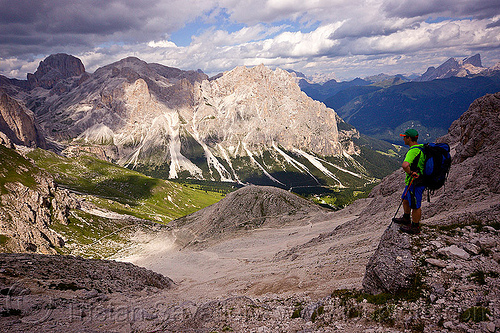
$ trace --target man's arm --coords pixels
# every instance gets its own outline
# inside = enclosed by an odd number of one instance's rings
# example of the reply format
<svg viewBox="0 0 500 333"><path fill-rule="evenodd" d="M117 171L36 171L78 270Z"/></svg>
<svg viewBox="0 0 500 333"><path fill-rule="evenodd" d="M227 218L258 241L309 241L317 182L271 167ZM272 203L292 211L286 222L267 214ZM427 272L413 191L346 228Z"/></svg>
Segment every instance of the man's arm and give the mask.
<svg viewBox="0 0 500 333"><path fill-rule="evenodd" d="M420 175L416 172L410 170L410 163L406 161L405 160L402 164L402 167L405 172L410 175L414 178L418 178L419 176Z"/></svg>

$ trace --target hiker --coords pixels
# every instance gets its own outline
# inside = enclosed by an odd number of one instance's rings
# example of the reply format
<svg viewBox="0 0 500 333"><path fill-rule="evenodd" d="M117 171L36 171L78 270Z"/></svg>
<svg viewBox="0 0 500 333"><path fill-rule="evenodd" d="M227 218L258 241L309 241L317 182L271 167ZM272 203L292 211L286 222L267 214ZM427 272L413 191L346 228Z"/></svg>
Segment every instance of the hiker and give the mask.
<svg viewBox="0 0 500 333"><path fill-rule="evenodd" d="M413 148L422 147L423 144L417 144L418 136L418 132L414 129L408 129L402 134L399 135L403 137L404 143L410 147L402 164L402 169L406 172L405 185L405 189L401 198L404 212L403 216L399 218L394 217L393 222L400 224L400 231L412 234L420 234L421 204L423 193L426 187L419 183L419 178L423 173L425 161L425 157L421 149L411 149Z"/></svg>

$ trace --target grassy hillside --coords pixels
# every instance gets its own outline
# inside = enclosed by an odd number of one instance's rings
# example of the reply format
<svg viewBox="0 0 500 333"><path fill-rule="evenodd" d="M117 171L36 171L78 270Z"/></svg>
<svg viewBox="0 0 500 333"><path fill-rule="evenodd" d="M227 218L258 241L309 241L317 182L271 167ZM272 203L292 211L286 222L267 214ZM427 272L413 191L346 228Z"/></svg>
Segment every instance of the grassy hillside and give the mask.
<svg viewBox="0 0 500 333"><path fill-rule="evenodd" d="M38 166L49 172L60 186L82 194L88 195L87 200L91 201L100 207L117 213L131 215L139 218L163 223L167 223L174 219L194 212L218 201L223 197L221 193L197 189L193 186L189 186L149 177L135 171L112 164L88 155L84 155L74 158L66 158L44 150L38 149L29 153L28 157L32 158Z"/></svg>
<svg viewBox="0 0 500 333"><path fill-rule="evenodd" d="M65 239L65 245L54 249L61 254L69 254L92 258L107 258L140 241L137 237L153 235L164 227L171 220L197 211L220 200L227 192L232 190L230 185L222 186L205 186L195 183L186 185L149 177L142 174L98 159L89 155L72 158L63 157L51 152L39 149L32 151L27 155L33 162L20 155L17 151L0 145L0 195L9 193L13 183L19 183L36 190L40 178L52 176L59 187L65 188L75 193L82 204L82 209L72 209L69 213L67 224L52 216L49 228L55 231ZM0 219L4 231L0 236L0 252L11 252L6 244L15 232L10 225L11 221L7 219ZM49 203L48 209L53 212L54 207ZM51 203L54 197L50 196L47 201ZM8 216L1 214L2 208L0 200L0 216Z"/></svg>
<svg viewBox="0 0 500 333"><path fill-rule="evenodd" d="M36 187L37 183L34 177L34 175L40 172L40 170L23 157L13 150L0 145L0 195L9 192L5 187L5 184L10 183L19 182L28 187L32 188Z"/></svg>

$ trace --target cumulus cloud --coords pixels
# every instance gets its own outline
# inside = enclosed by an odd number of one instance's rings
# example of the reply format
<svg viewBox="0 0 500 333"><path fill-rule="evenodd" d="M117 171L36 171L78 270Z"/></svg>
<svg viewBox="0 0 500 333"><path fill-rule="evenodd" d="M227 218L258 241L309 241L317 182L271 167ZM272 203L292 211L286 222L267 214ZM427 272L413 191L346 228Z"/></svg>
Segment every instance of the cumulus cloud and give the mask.
<svg viewBox="0 0 500 333"><path fill-rule="evenodd" d="M341 77L352 77L364 74L422 72L430 65L438 65L449 57L468 56L480 50L484 60L494 62L500 61L500 5L497 0L366 0L117 0L46 0L42 1L22 0L0 0L0 74L24 79L27 71L33 72L38 62L50 53L65 52L80 57L89 71L129 56L136 56L148 62L155 62L184 69L201 69L210 74L229 70L239 65L251 66L261 64L293 69L311 74L315 72L335 72ZM196 27L188 41L180 44L173 41L170 36L180 30L186 33L191 24Z"/></svg>

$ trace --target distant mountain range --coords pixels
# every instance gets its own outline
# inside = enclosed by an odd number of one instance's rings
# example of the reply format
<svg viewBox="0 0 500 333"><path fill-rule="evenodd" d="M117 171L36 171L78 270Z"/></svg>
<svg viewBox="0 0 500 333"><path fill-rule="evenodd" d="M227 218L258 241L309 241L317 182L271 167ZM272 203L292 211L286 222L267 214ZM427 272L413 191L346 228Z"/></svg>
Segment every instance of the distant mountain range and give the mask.
<svg viewBox="0 0 500 333"><path fill-rule="evenodd" d="M401 75L391 76L381 75L344 82L328 81L322 85L309 83L303 79L299 83L302 90L312 98L323 102L338 113L340 117L353 126L362 133L372 137L400 144L399 133L410 127L418 128L422 142L433 141L438 137L445 134L451 123L466 111L472 101L486 94L500 92L500 64L487 68L482 66L480 55L476 55L460 60L451 58L437 68L431 67L422 75L412 80Z"/></svg>
<svg viewBox="0 0 500 333"><path fill-rule="evenodd" d="M79 59L66 54L55 54L43 60L34 75L29 73L26 81L0 77L0 86L8 96L32 112L49 148L71 157L88 151L101 158L157 177L175 179L191 179L272 185L284 188L306 186L326 186L340 188L351 188L370 184L397 166L395 148L388 144L367 139L351 126L344 123L333 110L310 98L302 92L291 74L279 69L273 71L262 65L252 68L238 67L212 79L197 71L185 71L157 64L149 64L137 58L127 58L98 69L93 73L87 73Z"/></svg>

